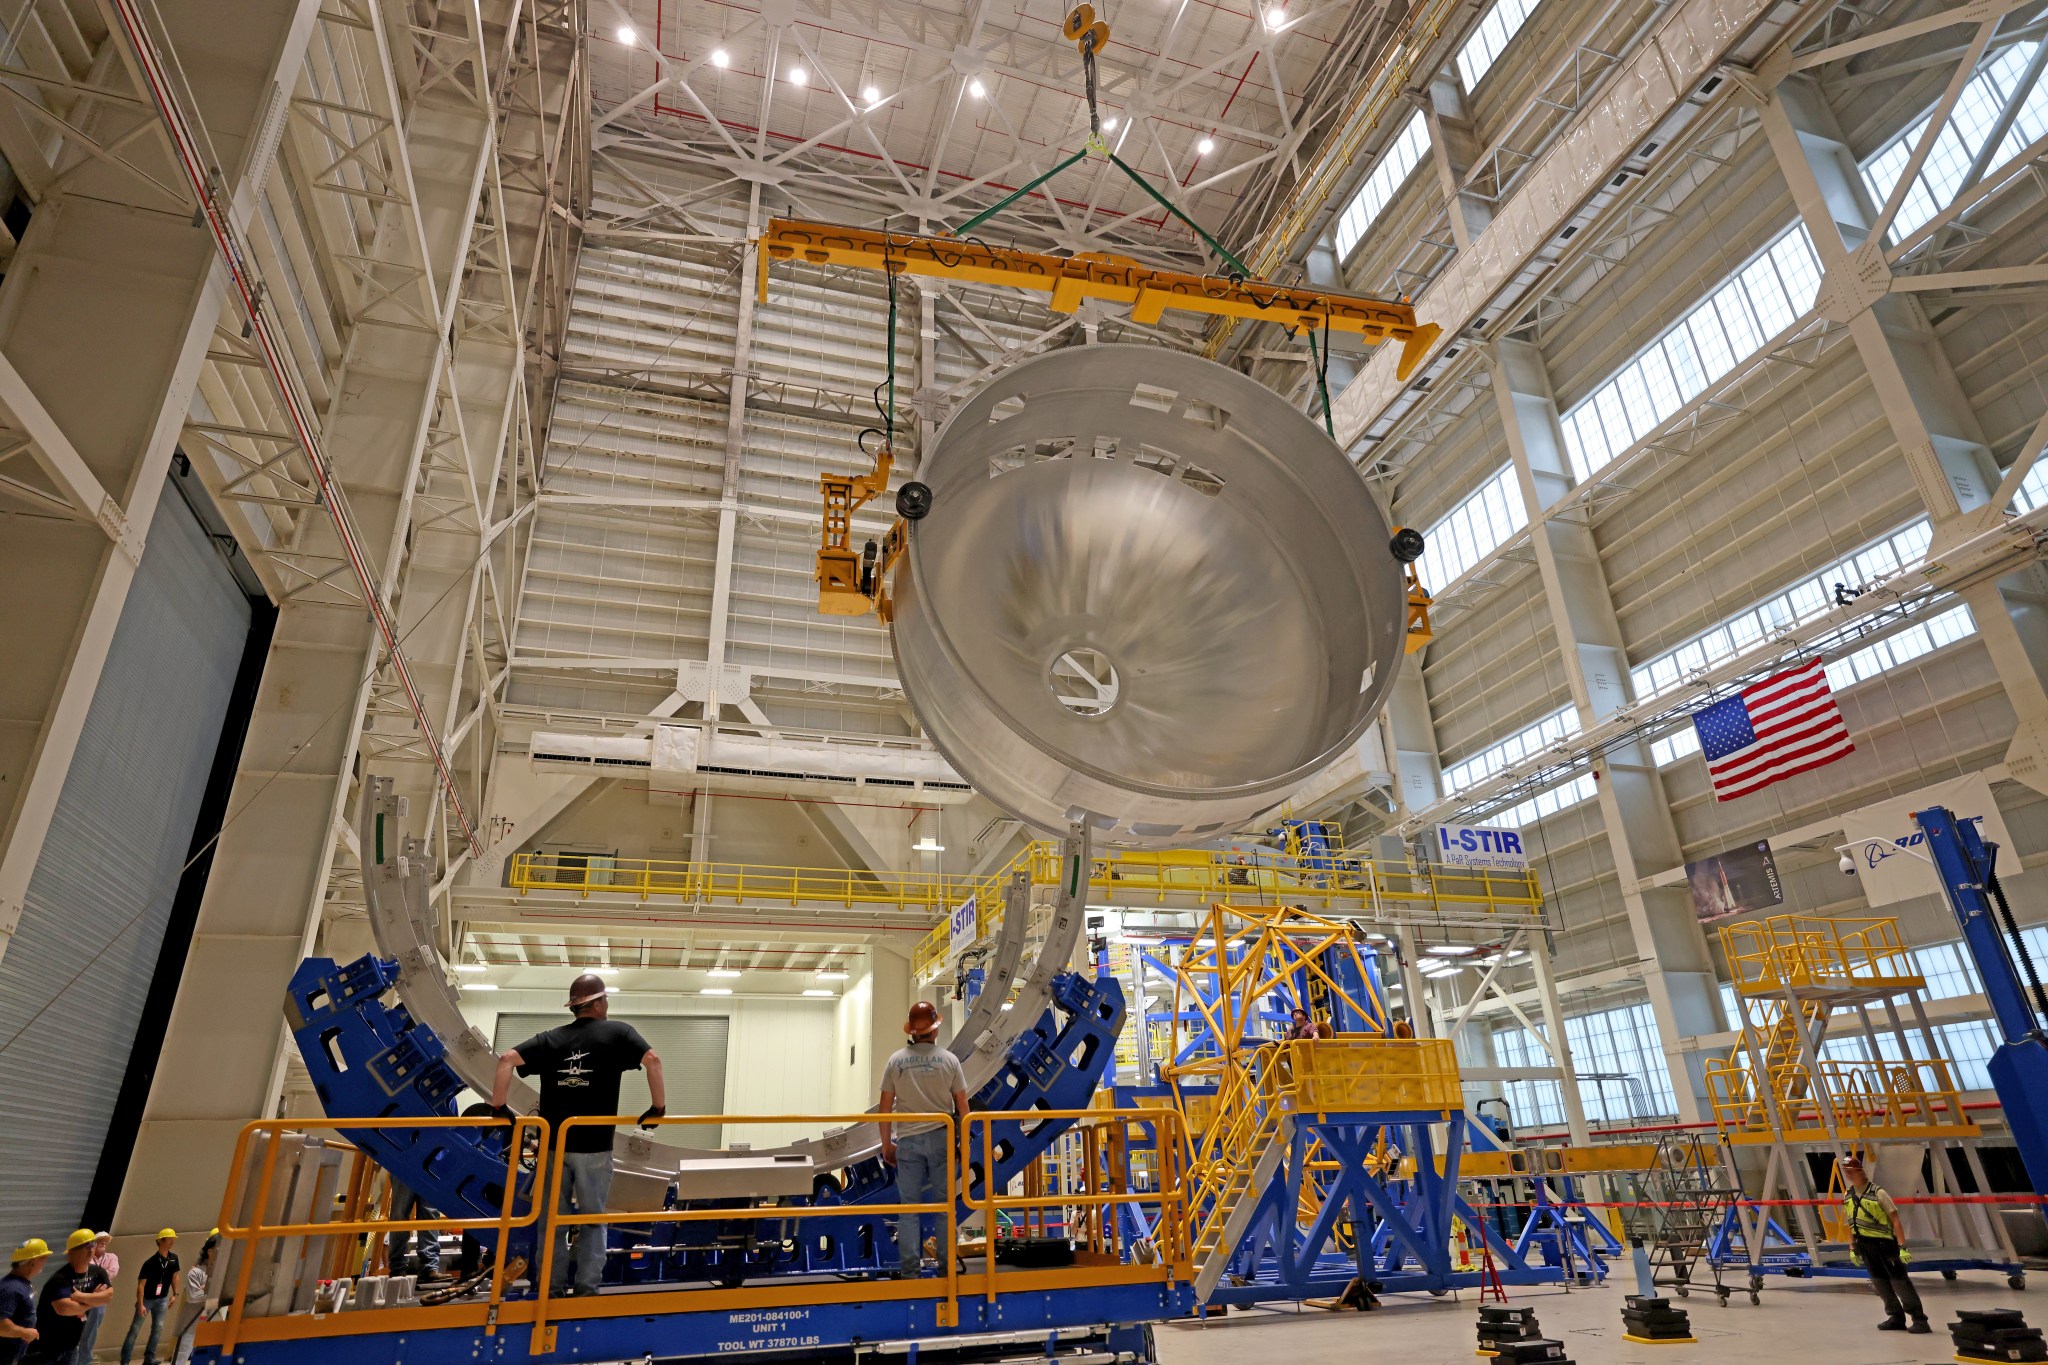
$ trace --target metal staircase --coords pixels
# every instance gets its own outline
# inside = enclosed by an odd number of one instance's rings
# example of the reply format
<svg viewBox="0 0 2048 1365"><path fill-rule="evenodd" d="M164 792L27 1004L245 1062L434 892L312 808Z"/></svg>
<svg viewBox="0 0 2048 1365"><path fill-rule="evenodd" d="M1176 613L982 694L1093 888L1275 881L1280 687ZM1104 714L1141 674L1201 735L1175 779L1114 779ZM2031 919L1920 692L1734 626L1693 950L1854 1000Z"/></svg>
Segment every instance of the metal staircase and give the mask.
<svg viewBox="0 0 2048 1365"><path fill-rule="evenodd" d="M1229 1145L1214 1172L1215 1188L1197 1232L1192 1255L1197 1301L1208 1301L1258 1206L1257 1193L1268 1188L1292 1139L1292 1117L1268 1109L1243 1147Z"/></svg>
<svg viewBox="0 0 2048 1365"><path fill-rule="evenodd" d="M1686 1296L1702 1263L1708 1268L1712 1291L1725 1303L1732 1290L1722 1281L1721 1266L1707 1257L1709 1241L1718 1233L1739 1195L1715 1149L1696 1134L1666 1136L1659 1144L1657 1162L1642 1178L1640 1199L1628 1232L1648 1250L1654 1284L1673 1287L1681 1298Z"/></svg>

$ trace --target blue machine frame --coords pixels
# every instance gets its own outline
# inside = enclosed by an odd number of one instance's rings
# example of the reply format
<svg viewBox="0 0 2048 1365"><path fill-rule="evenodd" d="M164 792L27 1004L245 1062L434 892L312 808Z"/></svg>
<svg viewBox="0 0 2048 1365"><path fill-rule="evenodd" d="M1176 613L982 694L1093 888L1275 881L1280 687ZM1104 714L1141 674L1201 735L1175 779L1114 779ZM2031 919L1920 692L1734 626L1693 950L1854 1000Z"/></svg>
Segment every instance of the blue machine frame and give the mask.
<svg viewBox="0 0 2048 1365"><path fill-rule="evenodd" d="M330 1118L388 1119L452 1114L461 1083L445 1061L445 1048L433 1032L385 999L397 981L397 963L367 956L343 968L326 958L302 962L289 987L287 1019L321 1102ZM657 1212L610 1235L630 1239L638 1254L607 1256L606 1284L718 1283L729 1287L759 1276L841 1274L880 1271L896 1264L894 1216L860 1216L858 1205L895 1203L894 1173L876 1156L818 1179L811 1198L785 1201L797 1206L847 1206L847 1218L803 1218L801 1237L788 1240L773 1220L663 1221ZM1002 1188L1074 1124L1072 1120L1031 1120L1031 1111L1086 1108L1112 1055L1125 1009L1116 981L1062 973L1051 983L1055 1007L1012 1045L1001 1069L972 1099L974 1110L1019 1114L991 1125L997 1187ZM346 1135L441 1215L496 1221L503 1194L504 1142L476 1129L346 1129ZM513 1235L514 1248L536 1262L530 1229ZM521 1179L514 1212L531 1208L531 1175ZM968 1197L982 1185L979 1161L969 1166ZM678 1207L671 1185L668 1207Z"/></svg>

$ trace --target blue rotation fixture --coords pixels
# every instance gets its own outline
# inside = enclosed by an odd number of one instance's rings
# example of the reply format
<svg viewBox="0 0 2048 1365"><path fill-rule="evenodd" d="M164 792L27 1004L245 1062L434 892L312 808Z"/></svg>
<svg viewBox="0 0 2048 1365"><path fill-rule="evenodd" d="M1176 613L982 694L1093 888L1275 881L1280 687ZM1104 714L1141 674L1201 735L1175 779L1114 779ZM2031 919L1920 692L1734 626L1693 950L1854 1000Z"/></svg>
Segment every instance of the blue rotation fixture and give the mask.
<svg viewBox="0 0 2048 1365"><path fill-rule="evenodd" d="M344 968L323 957L303 961L289 982L286 1018L325 1112L332 1118L388 1119L453 1115L462 1083L445 1062L445 1049L431 1030L414 1022L401 1005L384 1003L398 981L398 964L367 955ZM508 1130L449 1128L344 1130L342 1134L446 1216L497 1220L502 1207ZM514 1214L524 1214L531 1206L531 1174L521 1174ZM474 1235L487 1242L496 1235L482 1229Z"/></svg>
<svg viewBox="0 0 2048 1365"><path fill-rule="evenodd" d="M762 1276L876 1271L897 1264L893 1215L861 1216L859 1205L896 1203L894 1175L877 1156L819 1176L809 1199L784 1200L793 1206L845 1206L846 1217L675 1222L651 1213L646 1223L611 1226L605 1283L660 1284L707 1282L731 1286ZM387 998L398 979L397 963L367 956L342 969L330 959L308 959L289 986L288 1017L296 1043L328 1117L375 1119L452 1115L462 1084L446 1063L441 1040ZM1113 1051L1125 1011L1118 983L1062 972L1051 980L1052 1009L1014 1041L998 1073L973 1097L972 1109L1020 1114L992 1125L996 1180L1002 1188L1072 1126L1072 1120L1030 1120L1029 1111L1087 1108ZM488 1129L348 1130L347 1135L441 1215L494 1220L500 1215L505 1149ZM513 1235L513 1250L536 1262L531 1229ZM530 1208L531 1175L524 1175L515 1206L516 1214ZM980 1186L978 1127L970 1198ZM716 1209L719 1200L684 1206ZM678 1207L672 1185L667 1207Z"/></svg>
<svg viewBox="0 0 2048 1365"><path fill-rule="evenodd" d="M2044 1016L2048 1016L2048 996L1994 873L1997 845L1984 842L1977 821L1960 821L1945 807L1931 807L1913 815L1925 836L1924 843L1962 930L1964 943L1975 963L2004 1041L1993 1053L1987 1069L2035 1194L2048 1194L2048 1039L2043 1036Z"/></svg>

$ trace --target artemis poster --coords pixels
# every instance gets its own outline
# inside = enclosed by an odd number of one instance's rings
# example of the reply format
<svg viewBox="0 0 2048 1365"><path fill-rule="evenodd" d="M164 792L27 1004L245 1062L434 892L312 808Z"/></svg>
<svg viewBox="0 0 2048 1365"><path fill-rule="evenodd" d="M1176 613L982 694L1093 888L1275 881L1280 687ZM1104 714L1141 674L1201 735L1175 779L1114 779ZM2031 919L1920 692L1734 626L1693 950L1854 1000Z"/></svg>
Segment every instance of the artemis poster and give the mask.
<svg viewBox="0 0 2048 1365"><path fill-rule="evenodd" d="M1706 922L1783 904L1782 884L1768 840L1736 847L1686 865L1687 881L1694 909L1700 920Z"/></svg>

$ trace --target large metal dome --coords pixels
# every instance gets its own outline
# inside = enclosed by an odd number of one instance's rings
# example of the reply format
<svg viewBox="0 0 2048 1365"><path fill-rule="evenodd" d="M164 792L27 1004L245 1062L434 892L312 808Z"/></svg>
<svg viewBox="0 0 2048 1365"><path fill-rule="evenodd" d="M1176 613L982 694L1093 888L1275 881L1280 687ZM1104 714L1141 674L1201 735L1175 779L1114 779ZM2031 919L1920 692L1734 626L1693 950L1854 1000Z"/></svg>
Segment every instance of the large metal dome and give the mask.
<svg viewBox="0 0 2048 1365"><path fill-rule="evenodd" d="M1032 826L1055 831L1086 817L1108 842L1163 845L1211 835L1261 814L1354 741L1377 715L1401 660L1405 593L1386 518L1356 472L1318 426L1263 386L1231 369L1158 347L1095 345L1058 351L1009 369L951 418L918 473L933 493L929 514L911 523L908 552L895 570L893 643L904 690L934 742L981 792Z"/></svg>

